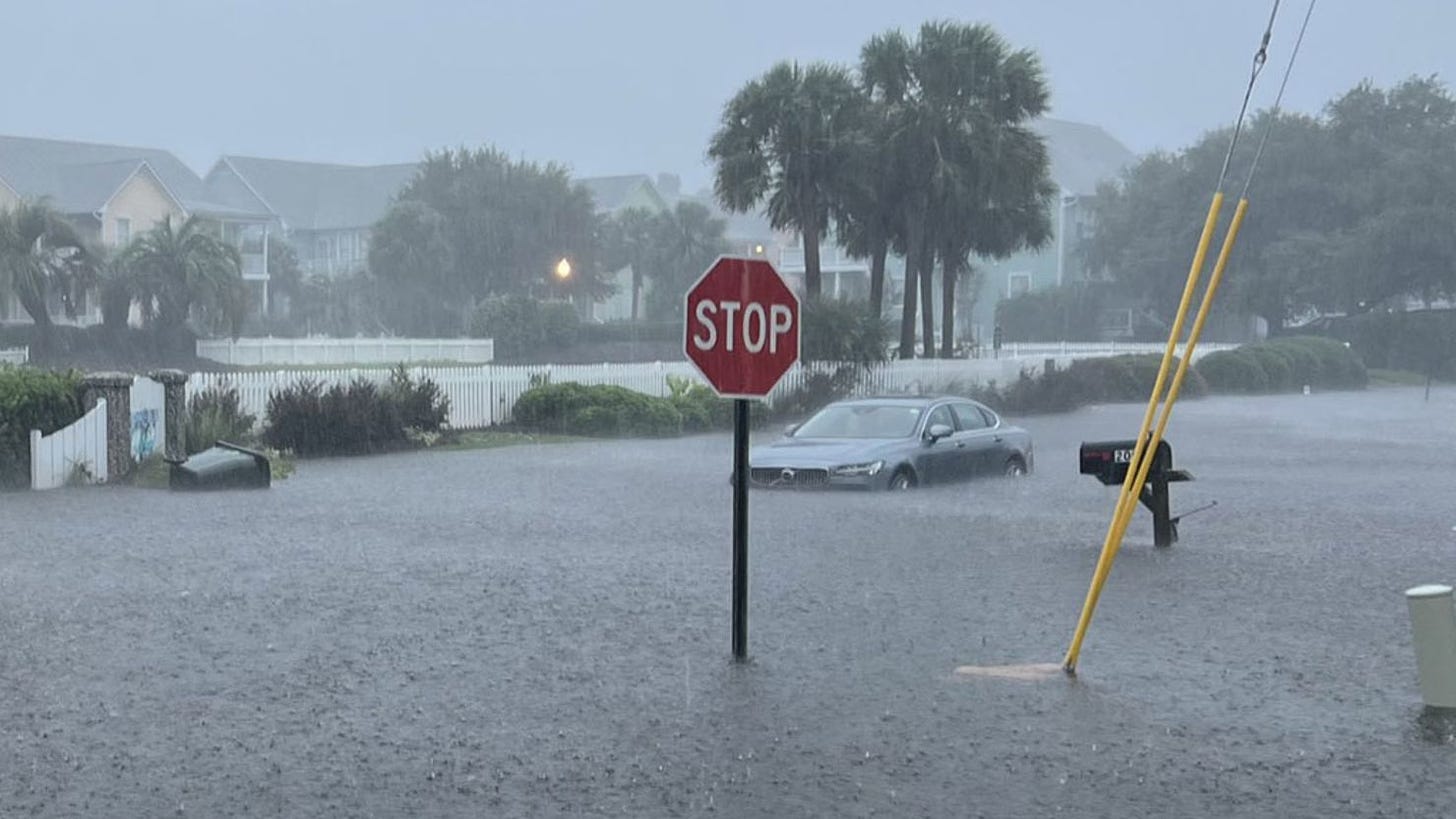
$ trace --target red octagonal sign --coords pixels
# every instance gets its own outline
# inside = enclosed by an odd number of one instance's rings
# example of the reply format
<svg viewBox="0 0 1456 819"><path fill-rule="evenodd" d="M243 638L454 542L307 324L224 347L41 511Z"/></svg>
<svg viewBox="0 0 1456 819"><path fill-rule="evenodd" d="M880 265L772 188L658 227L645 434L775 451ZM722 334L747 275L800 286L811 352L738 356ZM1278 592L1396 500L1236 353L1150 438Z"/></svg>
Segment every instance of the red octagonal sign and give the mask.
<svg viewBox="0 0 1456 819"><path fill-rule="evenodd" d="M772 390L784 374L798 361L800 348L800 307L798 298L768 261L757 257L720 257L686 294L685 353L721 397L762 398Z"/></svg>

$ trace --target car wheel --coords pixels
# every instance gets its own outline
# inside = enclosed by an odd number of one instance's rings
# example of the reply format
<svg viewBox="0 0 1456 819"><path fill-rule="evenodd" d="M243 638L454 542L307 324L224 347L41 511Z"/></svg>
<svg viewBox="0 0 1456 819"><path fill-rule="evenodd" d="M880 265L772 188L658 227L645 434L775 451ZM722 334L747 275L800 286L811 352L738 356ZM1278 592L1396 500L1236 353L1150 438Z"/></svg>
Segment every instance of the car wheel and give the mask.
<svg viewBox="0 0 1456 819"><path fill-rule="evenodd" d="M908 468L901 468L893 474L888 485L888 489L892 491L905 491L914 488L916 484L916 480L914 475Z"/></svg>
<svg viewBox="0 0 1456 819"><path fill-rule="evenodd" d="M1004 474L1008 477L1022 477L1028 474L1024 461L1018 456L1014 456L1005 463Z"/></svg>

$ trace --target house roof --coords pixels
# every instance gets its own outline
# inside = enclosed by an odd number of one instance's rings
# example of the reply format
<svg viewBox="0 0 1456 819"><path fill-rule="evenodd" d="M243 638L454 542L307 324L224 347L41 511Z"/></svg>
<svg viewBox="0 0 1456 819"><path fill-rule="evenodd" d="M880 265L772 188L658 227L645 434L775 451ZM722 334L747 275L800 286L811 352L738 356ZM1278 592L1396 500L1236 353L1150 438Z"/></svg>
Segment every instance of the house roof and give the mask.
<svg viewBox="0 0 1456 819"><path fill-rule="evenodd" d="M370 227L385 215L396 196L413 178L418 166L414 163L362 166L307 162L239 156L223 156L207 176L206 187L209 194L239 207L262 206L279 218L291 230L334 230ZM222 169L229 169L246 185L246 193L229 183Z"/></svg>
<svg viewBox="0 0 1456 819"><path fill-rule="evenodd" d="M99 212L123 185L137 173L150 173L182 208L189 212L216 215L259 216L258 212L242 210L209 200L204 191L201 179L170 152L159 149L0 135L0 176L15 193L27 198L49 198L60 211L74 214Z"/></svg>
<svg viewBox="0 0 1456 819"><path fill-rule="evenodd" d="M583 178L575 181L591 192L598 213L613 213L628 205L633 195L640 189L646 189L646 196L665 210L668 205L653 183L651 178L643 173L617 176Z"/></svg>
<svg viewBox="0 0 1456 819"><path fill-rule="evenodd" d="M1050 157L1052 179L1066 191L1078 195L1094 194L1099 183L1114 178L1137 158L1132 152L1099 126L1062 120L1043 118L1033 122L1030 126L1046 140Z"/></svg>

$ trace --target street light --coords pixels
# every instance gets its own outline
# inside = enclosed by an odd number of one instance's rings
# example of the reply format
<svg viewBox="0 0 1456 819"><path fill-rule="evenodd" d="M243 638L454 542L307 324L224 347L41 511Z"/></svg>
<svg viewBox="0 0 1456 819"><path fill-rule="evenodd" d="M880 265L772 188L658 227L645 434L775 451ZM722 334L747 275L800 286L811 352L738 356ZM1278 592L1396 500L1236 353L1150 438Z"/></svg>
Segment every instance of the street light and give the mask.
<svg viewBox="0 0 1456 819"><path fill-rule="evenodd" d="M554 271L556 278L560 281L565 281L569 279L572 273L572 266L568 259L564 257L556 264Z"/></svg>

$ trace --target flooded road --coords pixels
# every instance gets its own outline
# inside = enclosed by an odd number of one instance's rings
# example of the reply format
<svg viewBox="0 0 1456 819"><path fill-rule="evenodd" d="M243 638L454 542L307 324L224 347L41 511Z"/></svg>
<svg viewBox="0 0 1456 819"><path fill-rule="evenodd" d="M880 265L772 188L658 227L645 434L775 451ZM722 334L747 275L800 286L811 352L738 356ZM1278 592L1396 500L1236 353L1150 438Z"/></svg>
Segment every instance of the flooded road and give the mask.
<svg viewBox="0 0 1456 819"><path fill-rule="evenodd" d="M956 666L1058 662L1070 639L1117 493L1076 472L1079 442L1133 435L1143 408L1127 405L1017 420L1035 435L1037 473L1021 481L990 480L899 495L755 493L752 499L749 665L729 662L730 439L587 443L311 461L267 492L184 495L116 487L0 496L0 815L25 816L474 816L478 815L967 816L1073 815L1290 816L1440 815L1456 796L1456 725L1421 711L1403 591L1414 584L1456 581L1456 390L1392 390L1180 402L1169 435L1176 463L1197 480L1173 486L1173 514L1218 501L1181 524L1179 545L1155 551L1149 516L1139 508L1085 644L1078 677L1029 681L956 677Z"/></svg>

